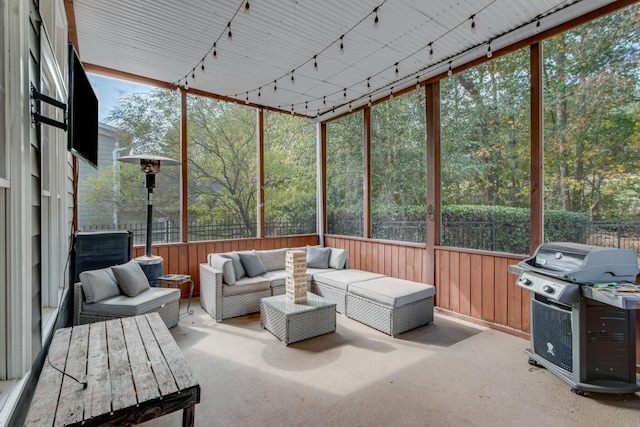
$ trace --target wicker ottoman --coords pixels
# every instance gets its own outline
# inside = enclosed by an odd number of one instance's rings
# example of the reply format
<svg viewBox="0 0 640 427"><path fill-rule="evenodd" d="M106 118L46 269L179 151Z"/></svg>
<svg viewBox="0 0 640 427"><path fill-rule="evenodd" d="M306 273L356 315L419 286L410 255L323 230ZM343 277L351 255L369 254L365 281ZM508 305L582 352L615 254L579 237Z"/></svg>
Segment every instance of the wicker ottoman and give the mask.
<svg viewBox="0 0 640 427"><path fill-rule="evenodd" d="M287 300L286 295L279 295L260 299L260 313L261 325L282 341L282 344L286 346L291 343L336 331L336 304L325 300L317 295L308 292L306 302L296 304Z"/></svg>
<svg viewBox="0 0 640 427"><path fill-rule="evenodd" d="M431 285L389 277L384 277L351 284L347 294L346 313L348 317L393 336L429 323L433 320L435 288Z"/></svg>

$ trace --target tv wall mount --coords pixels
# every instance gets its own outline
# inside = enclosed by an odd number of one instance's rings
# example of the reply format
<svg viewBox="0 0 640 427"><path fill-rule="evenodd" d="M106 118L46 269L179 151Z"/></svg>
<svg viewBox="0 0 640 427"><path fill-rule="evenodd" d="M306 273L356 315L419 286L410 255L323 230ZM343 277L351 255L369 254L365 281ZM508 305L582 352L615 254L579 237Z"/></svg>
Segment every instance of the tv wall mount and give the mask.
<svg viewBox="0 0 640 427"><path fill-rule="evenodd" d="M32 83L31 85L31 99L35 101L35 105L32 106L32 121L36 124L44 123L45 124L56 127L65 131L68 131L67 116L67 105L64 103L46 95L38 91ZM40 114L41 109L40 106L40 102L44 102L48 104L63 110L65 118L63 122L50 118Z"/></svg>

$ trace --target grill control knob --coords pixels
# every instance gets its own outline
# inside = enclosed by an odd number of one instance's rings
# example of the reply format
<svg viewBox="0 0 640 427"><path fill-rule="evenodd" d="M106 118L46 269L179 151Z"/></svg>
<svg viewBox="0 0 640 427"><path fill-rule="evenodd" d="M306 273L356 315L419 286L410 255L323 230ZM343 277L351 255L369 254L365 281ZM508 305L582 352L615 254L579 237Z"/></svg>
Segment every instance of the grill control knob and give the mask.
<svg viewBox="0 0 640 427"><path fill-rule="evenodd" d="M519 281L520 284L526 286L532 286L533 282L530 279L526 278L521 278Z"/></svg>
<svg viewBox="0 0 640 427"><path fill-rule="evenodd" d="M553 287L549 285L544 285L542 288L543 291L550 294L553 294L555 291Z"/></svg>

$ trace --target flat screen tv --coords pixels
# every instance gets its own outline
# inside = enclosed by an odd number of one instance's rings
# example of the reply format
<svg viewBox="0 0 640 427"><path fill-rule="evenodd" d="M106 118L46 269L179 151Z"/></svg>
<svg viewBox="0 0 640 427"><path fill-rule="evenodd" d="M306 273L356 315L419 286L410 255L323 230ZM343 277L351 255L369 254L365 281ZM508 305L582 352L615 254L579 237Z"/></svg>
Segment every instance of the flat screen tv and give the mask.
<svg viewBox="0 0 640 427"><path fill-rule="evenodd" d="M96 168L98 163L98 100L76 51L72 44L69 44L69 89L68 112L68 149L76 156L80 157Z"/></svg>

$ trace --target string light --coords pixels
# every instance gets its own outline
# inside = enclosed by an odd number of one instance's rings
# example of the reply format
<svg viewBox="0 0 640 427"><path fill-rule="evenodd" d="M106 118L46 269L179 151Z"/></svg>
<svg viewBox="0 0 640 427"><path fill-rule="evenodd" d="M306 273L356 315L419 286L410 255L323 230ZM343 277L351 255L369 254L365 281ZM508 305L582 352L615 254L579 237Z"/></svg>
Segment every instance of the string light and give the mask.
<svg viewBox="0 0 640 427"><path fill-rule="evenodd" d="M449 62L449 67L447 73L448 76L451 76L452 74L452 64L453 63Z"/></svg>
<svg viewBox="0 0 640 427"><path fill-rule="evenodd" d="M261 87L259 87L258 92L258 96L260 99L261 95Z"/></svg>
<svg viewBox="0 0 640 427"><path fill-rule="evenodd" d="M390 99L393 99L394 95L393 90L393 85L390 90Z"/></svg>
<svg viewBox="0 0 640 427"><path fill-rule="evenodd" d="M192 70L192 79L195 80L195 72L196 71Z"/></svg>
<svg viewBox="0 0 640 427"><path fill-rule="evenodd" d="M326 105L326 96L323 96L323 105L327 106Z"/></svg>
<svg viewBox="0 0 640 427"><path fill-rule="evenodd" d="M491 58L492 56L491 40L490 42L489 40L488 45L487 54L487 58Z"/></svg>
<svg viewBox="0 0 640 427"><path fill-rule="evenodd" d="M371 107L372 103L372 97L370 94L369 97L368 106Z"/></svg>
<svg viewBox="0 0 640 427"><path fill-rule="evenodd" d="M291 71L291 75L290 79L292 84L296 83L295 82L294 75L295 70L293 70Z"/></svg>
<svg viewBox="0 0 640 427"><path fill-rule="evenodd" d="M308 110L308 102L309 101L305 102L305 111Z"/></svg>
<svg viewBox="0 0 640 427"><path fill-rule="evenodd" d="M396 62L395 65L395 71L396 77L399 73L398 62Z"/></svg>
<svg viewBox="0 0 640 427"><path fill-rule="evenodd" d="M379 20L378 15L378 7L375 7L373 11L375 16L374 15L374 20L373 27L376 28L378 27Z"/></svg>
<svg viewBox="0 0 640 427"><path fill-rule="evenodd" d="M350 112L353 111L352 103L350 101L349 106L349 110Z"/></svg>
<svg viewBox="0 0 640 427"><path fill-rule="evenodd" d="M347 90L348 89L344 88L343 97L345 97L346 99L347 94Z"/></svg>
<svg viewBox="0 0 640 427"><path fill-rule="evenodd" d="M213 46L213 54L212 52L213 59L217 59L217 46L216 48L217 42L215 42Z"/></svg>
<svg viewBox="0 0 640 427"><path fill-rule="evenodd" d="M277 90L277 82L278 81L274 80L274 92L278 91Z"/></svg>
<svg viewBox="0 0 640 427"><path fill-rule="evenodd" d="M535 33L538 33L540 30L541 23L539 18L538 20L537 18L536 23Z"/></svg>
<svg viewBox="0 0 640 427"><path fill-rule="evenodd" d="M248 104L249 104L249 100L248 91L246 94L245 103Z"/></svg>
<svg viewBox="0 0 640 427"><path fill-rule="evenodd" d="M187 79L185 79L185 84L184 86L187 91L189 88L189 84Z"/></svg>
<svg viewBox="0 0 640 427"><path fill-rule="evenodd" d="M416 89L419 89L420 87L419 75L418 77L417 75L416 80Z"/></svg>
<svg viewBox="0 0 640 427"><path fill-rule="evenodd" d="M471 30L474 35L477 31L475 19L475 13L473 16L472 14L470 18L471 20Z"/></svg>
<svg viewBox="0 0 640 427"><path fill-rule="evenodd" d="M204 58L201 64L201 69L204 73L205 70L204 61Z"/></svg>
<svg viewBox="0 0 640 427"><path fill-rule="evenodd" d="M291 115L294 115L294 104L291 104Z"/></svg>
<svg viewBox="0 0 640 427"><path fill-rule="evenodd" d="M433 59L434 52L433 48L433 44L432 42L428 44L429 48L430 48L429 53L430 60L431 59Z"/></svg>
<svg viewBox="0 0 640 427"><path fill-rule="evenodd" d="M231 23L231 21L229 21L227 25L228 31L227 36L230 41L232 40Z"/></svg>
<svg viewBox="0 0 640 427"><path fill-rule="evenodd" d="M340 53L343 54L344 52L344 46L343 41L344 35L341 35L340 38Z"/></svg>
<svg viewBox="0 0 640 427"><path fill-rule="evenodd" d="M367 87L369 90L371 86L370 83L370 77L368 77L367 80Z"/></svg>
<svg viewBox="0 0 640 427"><path fill-rule="evenodd" d="M318 68L317 59L317 55L314 55L313 59L314 59L314 68L317 72Z"/></svg>
<svg viewBox="0 0 640 427"><path fill-rule="evenodd" d="M250 12L250 5L248 0L247 0L245 4L244 12L247 14Z"/></svg>

